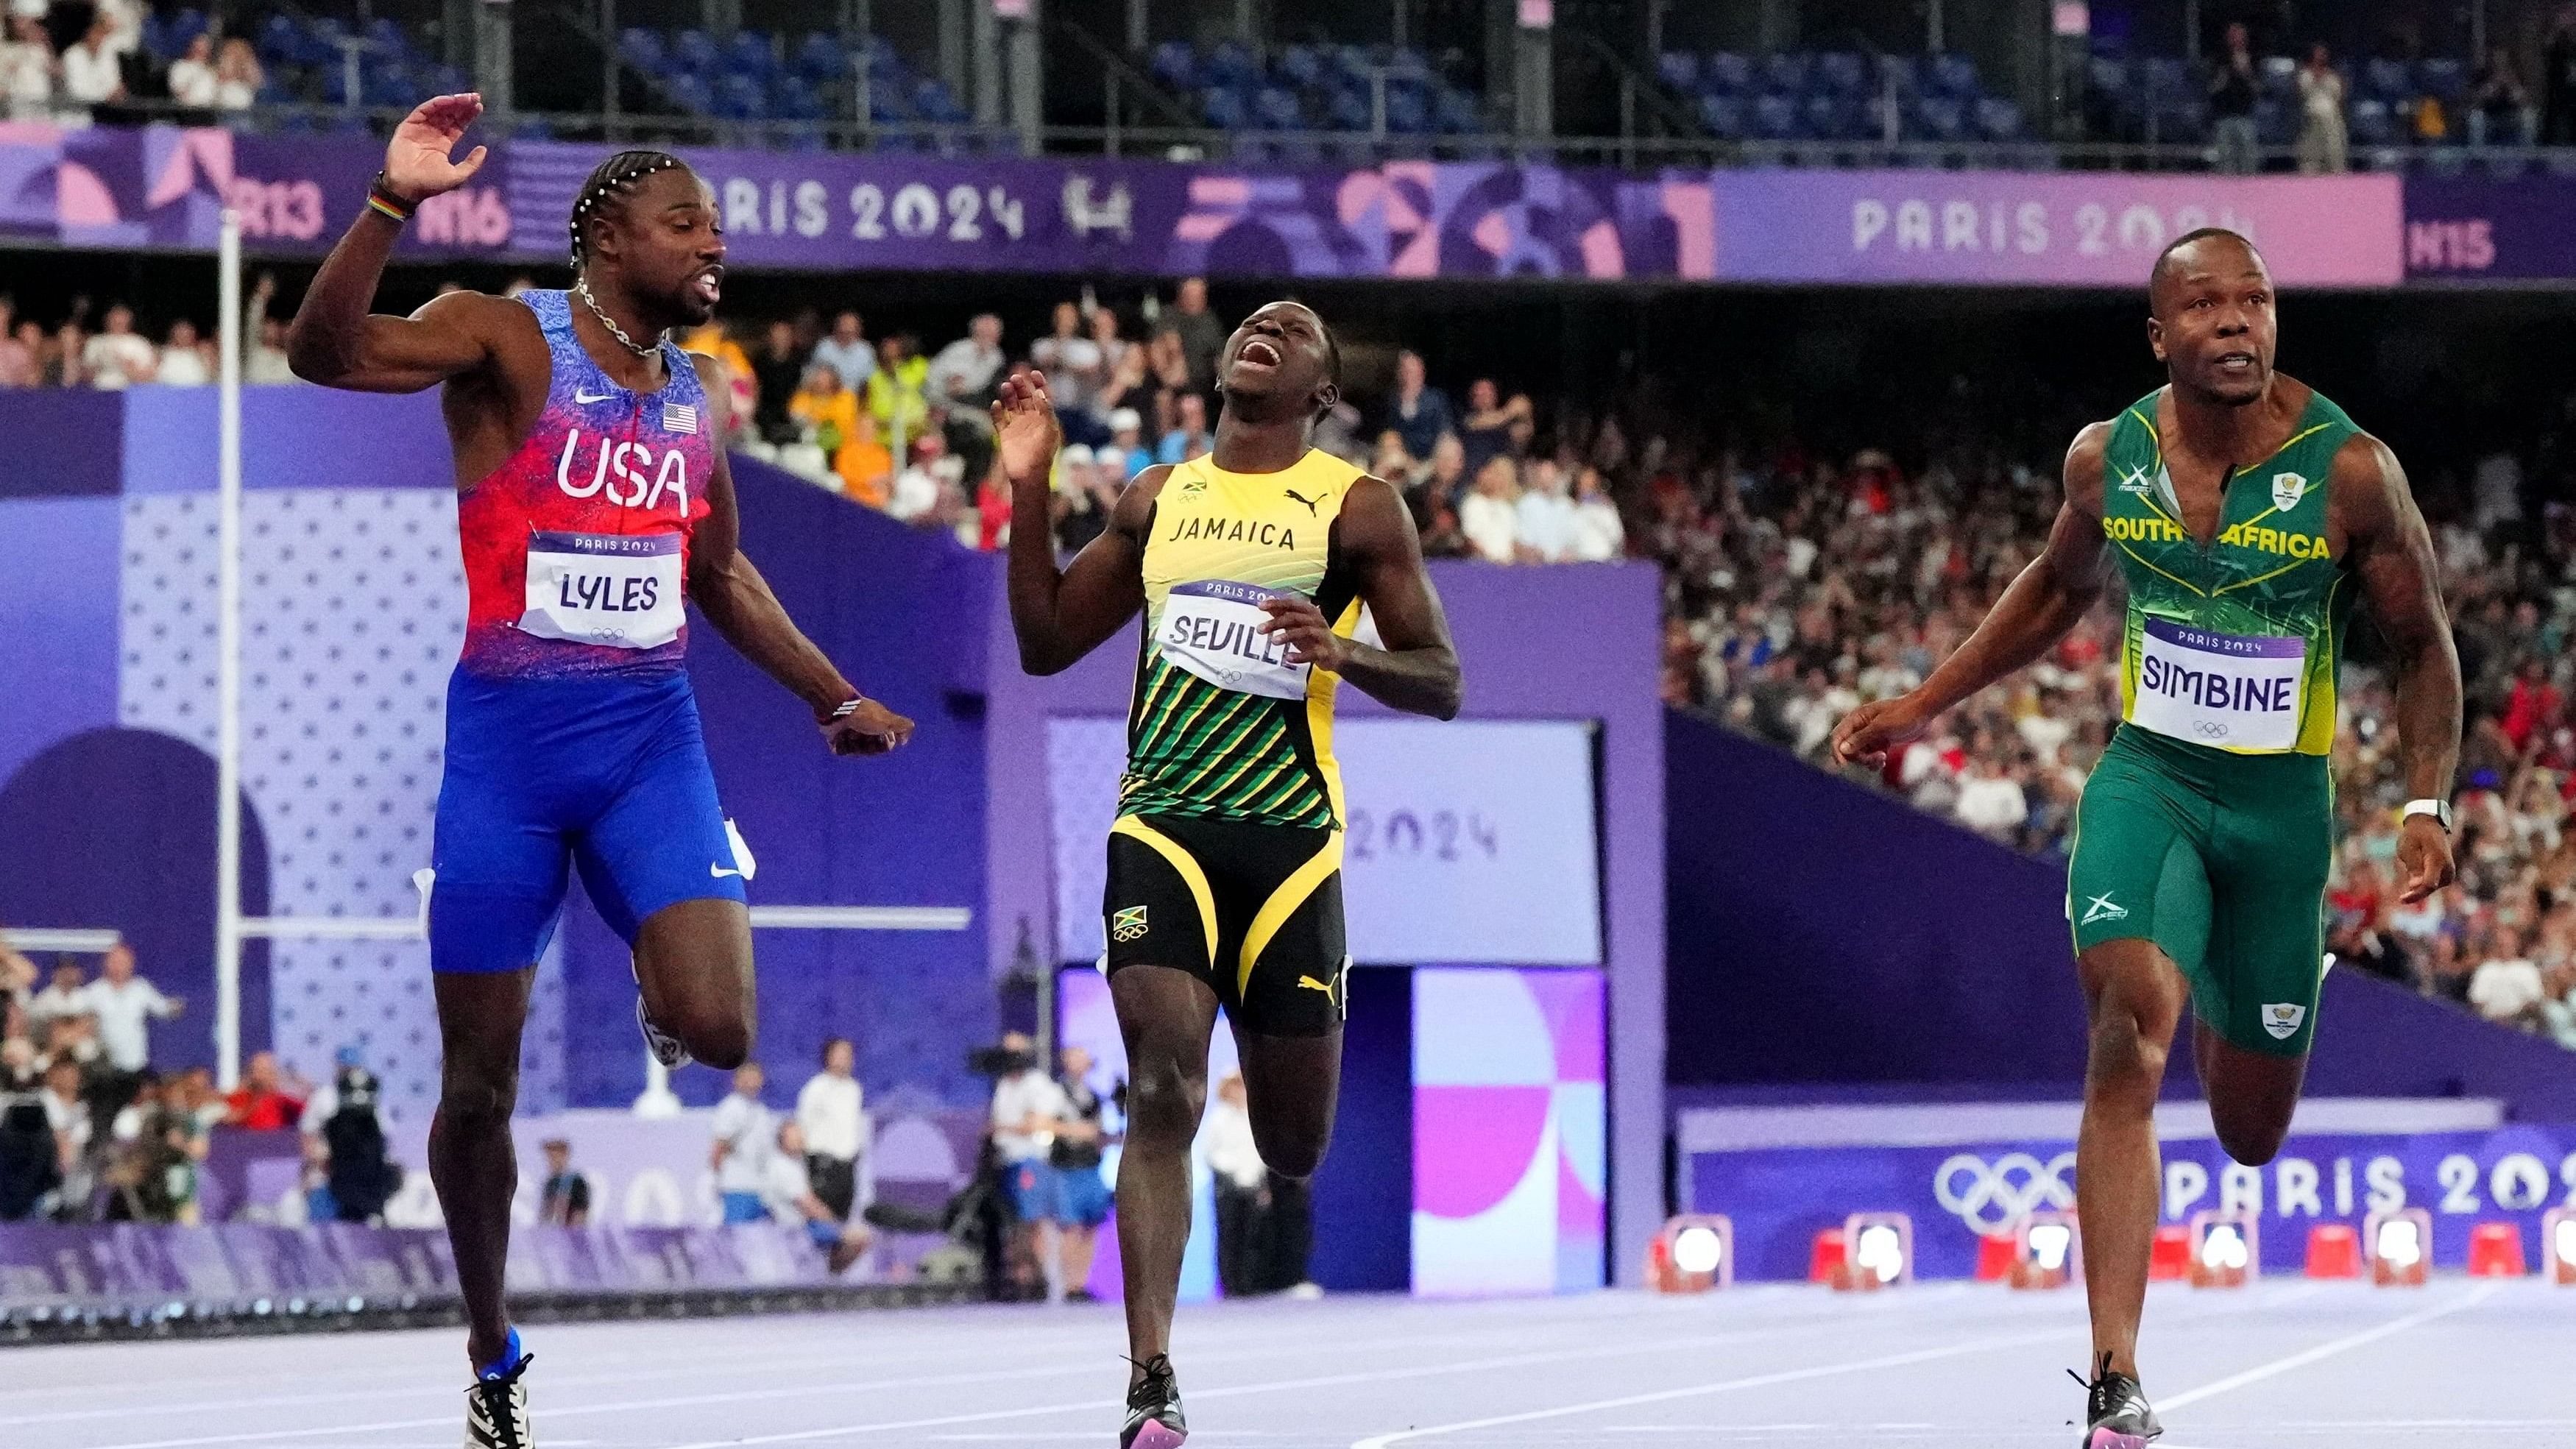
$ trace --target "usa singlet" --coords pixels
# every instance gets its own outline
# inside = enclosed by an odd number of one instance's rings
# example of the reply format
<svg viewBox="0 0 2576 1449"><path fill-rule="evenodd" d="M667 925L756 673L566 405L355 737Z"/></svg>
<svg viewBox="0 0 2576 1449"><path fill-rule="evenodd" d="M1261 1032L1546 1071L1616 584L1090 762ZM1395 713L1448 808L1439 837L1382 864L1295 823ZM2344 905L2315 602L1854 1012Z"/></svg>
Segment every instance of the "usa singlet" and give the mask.
<svg viewBox="0 0 2576 1449"><path fill-rule="evenodd" d="M1128 759L1111 839L1105 913L1109 968L1149 963L1199 972L1245 1028L1274 1035L1321 1035L1340 1021L1346 964L1340 878L1344 805L1332 738L1337 675L1287 660L1288 649L1263 632L1265 600L1301 595L1314 601L1337 633L1349 637L1362 614L1355 581L1333 546L1334 525L1359 469L1311 449L1289 469L1267 474L1227 473L1206 457L1173 467L1158 493L1142 560L1145 628L1128 724Z"/></svg>
<svg viewBox="0 0 2576 1449"><path fill-rule="evenodd" d="M717 800L685 664L685 582L692 532L705 515L716 450L703 387L686 353L664 341L665 386L650 395L631 392L610 380L576 337L567 292L524 293L548 342L552 372L546 407L529 436L500 468L459 494L459 528L470 597L465 641L448 693L445 769L436 818L430 931L434 970L505 971L533 965L552 935L573 866L607 922L631 943L643 919L682 899L743 896L743 871Z"/></svg>

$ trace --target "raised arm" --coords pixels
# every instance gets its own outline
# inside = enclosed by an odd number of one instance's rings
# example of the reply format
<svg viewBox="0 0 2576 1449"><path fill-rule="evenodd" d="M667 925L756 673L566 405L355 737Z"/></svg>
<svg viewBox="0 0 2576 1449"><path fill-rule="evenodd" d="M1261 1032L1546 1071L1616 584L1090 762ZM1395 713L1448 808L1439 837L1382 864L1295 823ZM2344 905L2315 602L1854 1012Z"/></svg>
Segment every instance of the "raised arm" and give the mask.
<svg viewBox="0 0 2576 1449"><path fill-rule="evenodd" d="M1391 484L1365 476L1351 485L1334 526L1343 555L1357 574L1360 598L1366 603L1384 648L1335 635L1317 604L1303 597L1268 600L1262 607L1273 616L1264 630L1288 645L1287 660L1329 671L1391 708L1446 720L1454 718L1462 706L1462 673L1438 595L1428 578L1412 516Z"/></svg>
<svg viewBox="0 0 2576 1449"><path fill-rule="evenodd" d="M739 515L727 454L718 448L707 493L709 512L694 532L690 561L689 593L708 622L735 649L807 704L835 754L884 754L906 742L914 722L861 695L790 618L762 576L739 546ZM692 354L714 420L713 437L726 436L732 399L726 366L712 358ZM842 712L854 700L858 707Z"/></svg>
<svg viewBox="0 0 2576 1449"><path fill-rule="evenodd" d="M370 203L331 252L314 279L288 331L287 358L297 377L350 391L417 392L486 365L493 353L507 304L482 294L454 293L433 300L407 319L369 313L374 294L402 225ZM388 146L383 184L405 208L460 186L479 170L488 152L479 145L459 164L449 156L483 107L478 94L433 97L414 110L397 128Z"/></svg>
<svg viewBox="0 0 2576 1449"><path fill-rule="evenodd" d="M1837 723L1831 738L1835 758L1843 762L1882 766L1888 749L1919 737L1939 714L2037 659L2068 633L2101 596L2105 582L2106 543L2102 511L2104 458L2111 425L2097 422L2078 433L2064 464L2064 498L2043 552L2017 576L1971 636L1917 688L1897 698L1866 703Z"/></svg>
<svg viewBox="0 0 2576 1449"><path fill-rule="evenodd" d="M2438 568L2430 536L2398 461L2383 442L2359 433L2339 448L2333 468L2330 499L2345 542L2346 560L2358 577L2366 602L2392 652L2400 762L2408 798L2448 801L2451 797L2461 735L2463 688L2459 664L2438 581ZM2402 871L2401 899L2411 905L2451 882L2455 870L2448 835L2438 819L2418 814L2403 821L2397 855Z"/></svg>
<svg viewBox="0 0 2576 1449"><path fill-rule="evenodd" d="M1049 676L1071 666L1123 627L1143 606L1142 557L1153 514L1153 501L1169 468L1157 466L1142 473L1122 492L1105 531L1084 547L1064 570L1057 567L1052 534L1050 474L1062 438L1043 375L1034 370L1004 382L992 410L997 434L996 463L1011 491L1012 507L1007 576L1009 605L1024 671Z"/></svg>

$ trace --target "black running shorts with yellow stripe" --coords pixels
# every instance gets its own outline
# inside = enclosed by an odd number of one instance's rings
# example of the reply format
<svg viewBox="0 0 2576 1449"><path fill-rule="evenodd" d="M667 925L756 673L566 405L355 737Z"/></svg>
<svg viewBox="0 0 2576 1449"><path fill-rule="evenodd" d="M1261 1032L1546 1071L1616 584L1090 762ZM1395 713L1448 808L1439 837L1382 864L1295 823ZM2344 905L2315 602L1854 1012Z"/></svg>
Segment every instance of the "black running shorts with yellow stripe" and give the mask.
<svg viewBox="0 0 2576 1449"><path fill-rule="evenodd" d="M1314 1037L1336 1030L1345 1015L1347 958L1340 874L1342 832L1213 818L1123 816L1114 824L1109 841L1104 909L1108 972L1143 964L1183 969L1206 981L1231 1019L1243 1030L1275 1037Z"/></svg>

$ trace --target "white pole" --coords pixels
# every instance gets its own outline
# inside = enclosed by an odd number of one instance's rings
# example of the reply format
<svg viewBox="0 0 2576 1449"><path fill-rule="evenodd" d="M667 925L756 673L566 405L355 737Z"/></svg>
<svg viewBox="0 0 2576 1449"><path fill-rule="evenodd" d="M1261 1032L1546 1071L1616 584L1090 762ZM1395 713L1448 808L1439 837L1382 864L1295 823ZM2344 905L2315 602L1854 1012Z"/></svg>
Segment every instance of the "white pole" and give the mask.
<svg viewBox="0 0 2576 1449"><path fill-rule="evenodd" d="M238 212L228 209L220 217L218 346L219 350L218 647L216 863L216 1011L214 1028L219 1087L229 1092L240 1075L240 972L243 935L240 893L241 771L240 765L241 449L241 230Z"/></svg>

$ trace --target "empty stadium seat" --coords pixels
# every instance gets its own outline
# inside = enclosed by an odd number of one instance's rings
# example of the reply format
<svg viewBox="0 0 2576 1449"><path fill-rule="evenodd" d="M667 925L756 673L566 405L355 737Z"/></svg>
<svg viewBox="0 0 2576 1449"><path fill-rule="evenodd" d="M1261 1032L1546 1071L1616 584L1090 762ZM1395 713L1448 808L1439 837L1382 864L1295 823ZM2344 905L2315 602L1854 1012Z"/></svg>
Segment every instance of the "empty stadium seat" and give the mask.
<svg viewBox="0 0 2576 1449"><path fill-rule="evenodd" d="M1305 125L1297 95L1291 90L1278 86L1265 86L1256 95L1252 109L1257 124L1263 128L1277 130L1295 130Z"/></svg>
<svg viewBox="0 0 2576 1449"><path fill-rule="evenodd" d="M1798 101L1791 96L1775 92L1761 95L1753 105L1752 132L1756 138L1767 141L1782 141L1799 139L1801 130Z"/></svg>
<svg viewBox="0 0 2576 1449"><path fill-rule="evenodd" d="M1696 54L1688 52L1664 52L1657 57L1657 76L1665 85L1674 91L1687 94L1697 90L1700 74L1700 59Z"/></svg>
<svg viewBox="0 0 2576 1449"><path fill-rule="evenodd" d="M1809 56L1802 52L1778 52L1765 57L1762 66L1762 82L1773 94L1796 95L1805 91L1811 63Z"/></svg>
<svg viewBox="0 0 2576 1449"><path fill-rule="evenodd" d="M1224 86L1207 86L1199 92L1199 111L1202 121L1211 128L1226 130L1243 129L1250 125L1249 111L1239 91Z"/></svg>
<svg viewBox="0 0 2576 1449"><path fill-rule="evenodd" d="M1932 142L1955 143L1966 138L1966 112L1960 100L1944 95L1925 95L1915 106L1908 131L1913 138Z"/></svg>
<svg viewBox="0 0 2576 1449"><path fill-rule="evenodd" d="M795 54L795 70L806 79L816 85L836 80L850 71L845 52L836 37L823 32L809 32L800 43Z"/></svg>
<svg viewBox="0 0 2576 1449"><path fill-rule="evenodd" d="M1866 66L1862 55L1850 52L1828 52L1815 56L1808 83L1812 90L1844 96L1855 96L1867 88Z"/></svg>
<svg viewBox="0 0 2576 1449"><path fill-rule="evenodd" d="M1477 100L1468 93L1453 87L1443 86L1437 92L1434 99L1434 124L1441 133L1451 135L1471 135L1483 133L1487 128Z"/></svg>
<svg viewBox="0 0 2576 1449"><path fill-rule="evenodd" d="M776 68L776 56L769 36L764 32L746 29L737 33L723 52L724 65L732 72L765 81Z"/></svg>
<svg viewBox="0 0 2576 1449"><path fill-rule="evenodd" d="M2349 122L2350 138L2354 144L2369 147L2379 147L2393 144L2397 134L2391 110L2386 102L2375 98L2354 101L2350 107Z"/></svg>
<svg viewBox="0 0 2576 1449"><path fill-rule="evenodd" d="M1316 47L1305 45L1291 45L1282 52L1275 68L1278 74L1284 81L1299 87L1312 88L1321 84L1325 70L1324 56Z"/></svg>
<svg viewBox="0 0 2576 1449"><path fill-rule="evenodd" d="M2421 93L2441 100L2446 107L2457 107L2467 93L2467 71L2463 61L2452 58L2431 58L2420 62L2417 69L2417 84Z"/></svg>
<svg viewBox="0 0 2576 1449"><path fill-rule="evenodd" d="M1195 52L1186 42L1166 41L1156 46L1152 53L1150 69L1152 76L1173 90L1186 91L1198 89L1199 82Z"/></svg>
<svg viewBox="0 0 2576 1449"><path fill-rule="evenodd" d="M619 47L621 57L629 64L648 73L659 75L669 67L670 59L660 32L642 27L628 27L620 32Z"/></svg>
<svg viewBox="0 0 2576 1449"><path fill-rule="evenodd" d="M1966 56L1954 53L1944 53L1931 58L1928 89L1953 100L1968 101L1980 94L1981 87L1974 63Z"/></svg>
<svg viewBox="0 0 2576 1449"><path fill-rule="evenodd" d="M1699 98L1698 113L1700 124L1713 136L1722 140L1742 140L1747 133L1747 120L1743 100L1737 94L1709 93Z"/></svg>
<svg viewBox="0 0 2576 1449"><path fill-rule="evenodd" d="M2363 95L2372 99L2392 103L2411 98L2414 92L2409 68L2401 61L2374 59L2366 63L2362 71L2360 90Z"/></svg>
<svg viewBox="0 0 2576 1449"><path fill-rule="evenodd" d="M722 58L717 44L706 31L694 28L684 28L673 37L670 54L674 66L702 79L712 79L722 68Z"/></svg>
<svg viewBox="0 0 2576 1449"><path fill-rule="evenodd" d="M1975 129L1981 138L1989 142L2008 143L2024 139L2022 111L2019 105L2008 99L1997 97L1985 97L1975 103Z"/></svg>
<svg viewBox="0 0 2576 1449"><path fill-rule="evenodd" d="M1753 90L1755 73L1751 59L1741 54L1730 52L1716 52L1708 55L1701 66L1701 85L1708 90L1733 95L1741 95Z"/></svg>

